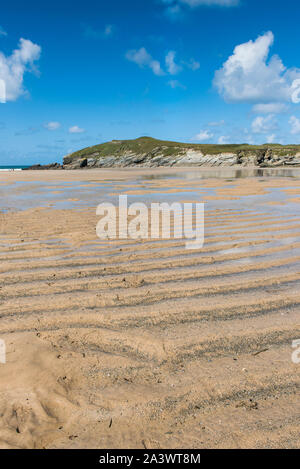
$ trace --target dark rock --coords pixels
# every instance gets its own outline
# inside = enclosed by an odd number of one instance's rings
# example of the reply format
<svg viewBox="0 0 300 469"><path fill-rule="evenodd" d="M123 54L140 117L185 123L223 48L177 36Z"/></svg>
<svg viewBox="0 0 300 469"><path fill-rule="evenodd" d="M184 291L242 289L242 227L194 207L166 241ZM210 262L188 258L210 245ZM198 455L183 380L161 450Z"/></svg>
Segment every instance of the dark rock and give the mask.
<svg viewBox="0 0 300 469"><path fill-rule="evenodd" d="M74 161L73 158L67 155L67 156L64 157L63 161L63 165L67 165L72 163Z"/></svg>
<svg viewBox="0 0 300 469"><path fill-rule="evenodd" d="M61 165L58 163L54 163L46 165L40 165L40 164L29 166L31 167L24 168L24 170L59 170L63 169Z"/></svg>
<svg viewBox="0 0 300 469"><path fill-rule="evenodd" d="M80 168L83 168L87 166L88 162L87 158L83 158L85 159L80 160Z"/></svg>
<svg viewBox="0 0 300 469"><path fill-rule="evenodd" d="M67 164L65 164L65 158L64 160L63 169L73 170L74 169L80 169L84 168L88 166L88 159L86 158L81 158L83 159L72 160L71 163Z"/></svg>

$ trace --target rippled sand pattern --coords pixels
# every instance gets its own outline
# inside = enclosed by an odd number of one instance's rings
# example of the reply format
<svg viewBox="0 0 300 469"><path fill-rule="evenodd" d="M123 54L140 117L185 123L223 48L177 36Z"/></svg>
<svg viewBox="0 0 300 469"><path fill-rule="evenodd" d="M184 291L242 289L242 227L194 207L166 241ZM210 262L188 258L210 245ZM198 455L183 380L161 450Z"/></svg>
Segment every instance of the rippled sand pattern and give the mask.
<svg viewBox="0 0 300 469"><path fill-rule="evenodd" d="M7 364L0 364L0 448L300 448L299 425L300 413L299 390L300 366L292 362L292 341L300 338L300 205L300 178L197 179L193 173L190 178L184 177L154 179L139 173L135 180L129 172L90 172L9 174L0 176L1 205L7 209L0 216L0 339L5 340L7 348ZM132 194L133 200L152 200L155 195L168 194L166 201L206 201L206 240L202 251L187 251L182 240L136 241L99 241L95 234L97 203L111 194L126 193L130 190L139 194ZM50 191L66 193L65 186L71 182L74 186L71 194L64 195L71 207L58 208L56 194L50 207L48 197L37 199L42 183ZM16 211L12 204L24 193L29 201L25 209ZM5 187L11 195L2 203ZM110 174L117 175L113 184Z"/></svg>

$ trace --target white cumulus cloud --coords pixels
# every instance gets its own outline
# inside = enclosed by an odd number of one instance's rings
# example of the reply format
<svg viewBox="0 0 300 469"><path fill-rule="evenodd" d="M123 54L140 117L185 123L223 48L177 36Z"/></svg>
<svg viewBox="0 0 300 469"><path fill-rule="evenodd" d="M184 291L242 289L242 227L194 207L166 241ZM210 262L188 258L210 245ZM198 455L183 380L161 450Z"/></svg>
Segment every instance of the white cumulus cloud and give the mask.
<svg viewBox="0 0 300 469"><path fill-rule="evenodd" d="M85 132L85 129L78 127L80 126L75 125L69 128L69 133L73 133L71 134L77 133L81 133Z"/></svg>
<svg viewBox="0 0 300 469"><path fill-rule="evenodd" d="M165 58L167 69L169 74L174 75L175 75L182 71L182 67L175 63L175 59L176 53L175 51L169 51Z"/></svg>
<svg viewBox="0 0 300 469"><path fill-rule="evenodd" d="M49 122L45 124L44 123L44 127L48 130L53 131L58 129L58 127L59 129L61 125L60 123L55 121L50 121L52 122Z"/></svg>
<svg viewBox="0 0 300 469"><path fill-rule="evenodd" d="M226 136L220 136L218 139L218 144L223 145L228 144L228 140L230 139Z"/></svg>
<svg viewBox="0 0 300 469"><path fill-rule="evenodd" d="M40 46L28 40L21 38L19 42L18 48L14 50L10 56L5 56L5 54L0 51L0 81L2 84L2 88L5 89L5 97L1 102L14 101L26 92L23 85L23 79L25 72L30 72L34 71L34 62L40 58L41 50Z"/></svg>
<svg viewBox="0 0 300 469"><path fill-rule="evenodd" d="M268 136L267 135L267 139L266 143L270 143L270 144L275 142L276 138L276 134L272 134Z"/></svg>
<svg viewBox="0 0 300 469"><path fill-rule="evenodd" d="M256 39L236 46L233 53L215 74L214 83L218 89L219 93L229 102L252 102L260 104L283 102L295 102L300 93L300 69L294 68L286 69L281 60L276 54L269 58L270 49L274 41L274 37L273 32L269 31Z"/></svg>
<svg viewBox="0 0 300 469"><path fill-rule="evenodd" d="M251 126L252 130L253 133L258 134L262 134L277 129L278 127L277 121L275 120L274 115L273 116L272 114L265 117L263 116L259 116L254 119Z"/></svg>
<svg viewBox="0 0 300 469"><path fill-rule="evenodd" d="M203 130L194 137L194 140L196 140L200 142L209 140L213 138L214 136L214 134L209 132L210 131L204 130Z"/></svg>
<svg viewBox="0 0 300 469"><path fill-rule="evenodd" d="M264 104L258 104L253 106L252 110L254 113L261 114L279 114L286 111L288 108L287 104L281 103L266 103Z"/></svg>

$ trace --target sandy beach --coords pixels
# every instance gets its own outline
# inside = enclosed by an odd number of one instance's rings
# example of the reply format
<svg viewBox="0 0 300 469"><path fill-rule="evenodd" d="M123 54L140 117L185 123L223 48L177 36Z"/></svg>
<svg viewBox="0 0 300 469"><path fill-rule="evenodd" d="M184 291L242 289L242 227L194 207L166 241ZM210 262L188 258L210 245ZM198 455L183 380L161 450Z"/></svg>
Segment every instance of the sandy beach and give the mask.
<svg viewBox="0 0 300 469"><path fill-rule="evenodd" d="M145 170L30 171L0 173L0 339L6 341L6 364L0 364L0 448L299 448L299 424L300 412L299 391L300 365L292 362L292 342L300 338L300 170L238 170L232 168L221 170L187 168ZM96 206L103 201L116 202L118 194L127 194L130 201L205 202L205 244L201 250L188 251L183 240L129 240L101 241L96 237Z"/></svg>

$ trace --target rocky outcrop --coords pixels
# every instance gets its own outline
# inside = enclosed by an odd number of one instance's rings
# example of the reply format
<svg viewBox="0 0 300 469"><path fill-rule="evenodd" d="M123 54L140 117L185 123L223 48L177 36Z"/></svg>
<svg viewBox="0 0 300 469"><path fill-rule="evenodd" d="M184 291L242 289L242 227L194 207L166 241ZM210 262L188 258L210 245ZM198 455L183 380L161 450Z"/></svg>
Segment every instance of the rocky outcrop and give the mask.
<svg viewBox="0 0 300 469"><path fill-rule="evenodd" d="M79 169L83 167L92 168L128 167L142 166L143 167L159 167L164 166L168 167L175 166L232 166L238 164L238 159L236 154L232 153L224 153L217 155L205 155L201 152L192 150L187 150L178 155L171 155L167 156L160 153L150 152L152 153L139 154L127 152L120 156L109 155L104 157L93 155L83 159L73 160L68 156L64 158L64 162L63 165L64 169Z"/></svg>
<svg viewBox="0 0 300 469"><path fill-rule="evenodd" d="M161 149L147 153L139 154L132 152L125 152L120 155L110 155L102 156L98 153L93 153L84 158L75 159L68 155L64 158L63 169L70 169L91 168L132 167L161 167L184 166L230 167L237 165L243 167L261 167L300 166L300 154L294 155L282 155L273 151L271 148L259 150L251 152L246 152L240 151L236 153L231 152L215 154L205 154L204 152L191 149L181 149L180 153L175 155L166 155L162 154Z"/></svg>
<svg viewBox="0 0 300 469"><path fill-rule="evenodd" d="M84 158L80 159L72 160L67 159L67 164L65 160L64 158L63 169L80 169L84 168L88 166L88 160L87 158Z"/></svg>
<svg viewBox="0 0 300 469"><path fill-rule="evenodd" d="M29 167L24 168L24 170L59 170L63 169L62 165L58 163L51 163L53 164L44 165L36 164L38 165L33 165Z"/></svg>
<svg viewBox="0 0 300 469"><path fill-rule="evenodd" d="M300 165L300 154L292 155L277 153L270 149L265 150L267 151L258 151L255 162L257 166L262 167L270 167L291 166L295 166Z"/></svg>

